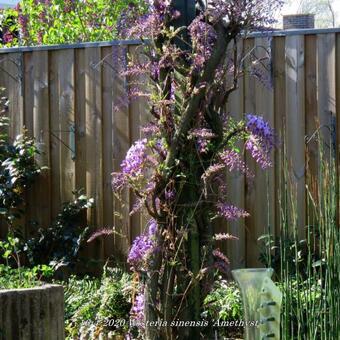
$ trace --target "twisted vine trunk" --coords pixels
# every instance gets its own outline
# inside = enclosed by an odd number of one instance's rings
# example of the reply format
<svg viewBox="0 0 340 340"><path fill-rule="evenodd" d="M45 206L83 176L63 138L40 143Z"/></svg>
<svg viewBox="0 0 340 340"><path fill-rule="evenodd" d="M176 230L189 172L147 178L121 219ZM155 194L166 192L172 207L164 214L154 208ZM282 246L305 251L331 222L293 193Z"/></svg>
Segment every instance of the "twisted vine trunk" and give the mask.
<svg viewBox="0 0 340 340"><path fill-rule="evenodd" d="M200 182L204 169L194 147L188 146L186 138L190 129L194 127L198 112L205 106L206 108L205 117L211 129L217 135L216 142L219 147L223 136L221 119L211 103L205 103L207 86L200 85L214 82L212 76L224 58L229 44L238 33L238 27L230 31L219 22L215 27L217 34L216 46L200 77L193 79L191 85L195 94L190 96L187 101L176 131L167 141L170 145L162 172L155 191L160 196L170 180L176 181L176 186L180 186L182 179L176 179L175 167L179 159L187 175L191 177L191 181L185 182L179 202L181 206L191 208L174 208L173 214L177 220L170 231L166 223L161 222L162 227L156 245L157 252L153 255L151 264L145 284L145 316L146 324L145 335L147 340L164 339L191 339L200 338L202 329L198 327L178 327L170 325L174 321L189 321L197 323L201 320L202 306L204 298L212 284L213 278L212 267L213 263L212 252L212 243L213 233L209 213L211 205L201 201L202 190ZM170 23L176 27L188 27L195 16L195 0L189 0L183 1L173 0L171 5L174 9L186 14L187 16L180 16L178 20ZM166 253L162 248L166 241L163 237L166 232L175 238L183 226L187 234L185 240L175 241L175 249L172 254ZM170 75L173 69L161 69L160 76L161 84L164 84L163 92L164 98L170 99L171 88ZM181 39L174 39L179 48L188 49L189 43L185 29L181 34ZM164 41L162 36L156 40L156 47L161 48ZM211 329L204 329L206 338L212 338ZM205 165L209 165L213 155L208 155L204 161ZM165 323L162 327L155 325L158 320ZM170 258L174 254L180 256L178 265L177 258ZM197 203L195 207L191 206Z"/></svg>

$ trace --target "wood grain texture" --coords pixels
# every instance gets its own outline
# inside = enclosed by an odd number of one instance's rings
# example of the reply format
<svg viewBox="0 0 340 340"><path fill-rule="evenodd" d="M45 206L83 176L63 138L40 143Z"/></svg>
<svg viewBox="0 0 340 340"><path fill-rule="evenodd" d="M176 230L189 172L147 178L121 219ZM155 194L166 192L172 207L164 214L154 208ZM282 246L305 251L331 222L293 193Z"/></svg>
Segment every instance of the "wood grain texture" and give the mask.
<svg viewBox="0 0 340 340"><path fill-rule="evenodd" d="M120 170L120 165L133 141L140 138L140 128L148 119L146 114L147 108L144 100L129 101L127 92L134 79L127 79L122 73L127 64L127 51L138 53L137 46L120 45L111 45L52 50L16 52L0 54L0 86L7 86L6 94L10 101L10 114L14 120L10 133L13 138L24 124L30 135L35 137L42 152L37 161L50 167L27 194L26 235L30 230L30 221L36 220L43 225L49 225L60 209L62 201L70 199L72 189L84 188L88 196L95 198L96 207L88 212L88 222L95 228L114 226L117 232L116 236L97 240L86 251L91 257L104 259L113 253L116 261L123 261L133 239L144 229L147 219L136 215L129 217L129 211L136 200L127 190L123 192L122 200L118 200L111 189L111 172ZM270 229L277 235L280 231L278 198L282 185L283 146L287 151L287 157L294 172L293 182L296 187L298 207L295 217L302 237L304 228L306 212L305 201L305 170L317 173L317 148L311 141L308 146L309 169L305 166L305 136L311 136L316 126L316 120L325 125L334 128L333 141L339 147L340 74L340 33L279 36L272 38L273 53L272 66L264 77L272 78L274 87L273 92L248 74L240 81L240 89L231 96L228 110L238 119L246 112L263 115L276 129L279 138L284 142L275 153L275 168L264 174L247 153L245 157L248 165L256 174L256 180L251 182L236 174L229 175L230 202L249 211L252 215L244 221L229 224L228 231L239 236L240 241L231 241L220 248L228 254L234 267L259 266L257 237ZM244 43L245 53L258 45L254 52L258 58L263 57L270 42L265 38L249 38ZM75 160L71 159L69 125L75 121ZM321 130L325 141L331 138L328 128ZM224 223L218 226L218 231L227 231Z"/></svg>
<svg viewBox="0 0 340 340"><path fill-rule="evenodd" d="M51 166L50 143L50 124L49 101L49 73L48 62L49 58L48 51L32 52L33 68L33 75L34 79L33 86L34 91L33 98L33 135L36 141L38 149L40 153L37 157L37 162L40 166L47 167L47 169L43 170L34 184L35 204L34 203L35 211L35 219L39 225L44 227L48 226L51 220L51 204L52 200L51 193Z"/></svg>
<svg viewBox="0 0 340 340"><path fill-rule="evenodd" d="M5 92L8 98L12 98L9 102L8 110L8 114L10 122L9 136L11 140L14 140L16 136L22 133L24 122L23 97L24 99L23 86L23 53L14 53L13 54L7 55L5 60L1 64L3 68L7 74L6 78L6 82L4 85L6 89Z"/></svg>
<svg viewBox="0 0 340 340"><path fill-rule="evenodd" d="M318 127L318 95L317 72L317 36L305 36L305 110L306 156L306 173L308 173L306 185L308 186L308 190L316 197L318 197L318 188L317 181L319 172L318 159L319 155L318 146L318 141L316 132ZM306 212L306 221L309 226L312 222L313 208L307 201Z"/></svg>
<svg viewBox="0 0 340 340"><path fill-rule="evenodd" d="M290 224L291 228L297 227L299 232L300 237L304 237L305 217L305 77L305 57L304 38L301 36L290 36L286 38L286 105L286 124L285 128L286 134L287 160L290 165L290 169L293 173L291 180L292 184L295 188L296 204L297 209L294 210L295 203L291 205L291 217Z"/></svg>
<svg viewBox="0 0 340 340"><path fill-rule="evenodd" d="M245 238L245 219L240 219L236 221L230 221L227 223L223 223L221 232L226 232L226 228L229 233L239 238L239 240L233 240L223 241L222 250L226 249L226 252L229 259L232 259L231 264L231 268L240 268L245 267L246 259L246 253L244 240ZM229 172L228 170L227 177L227 186L230 203L240 208L245 209L245 178L243 174L237 171ZM244 115L244 79L240 78L238 81L238 89L230 95L227 107L227 109L231 117L237 121L242 120ZM243 48L243 42L239 41L237 45L237 56L238 60L244 56ZM241 155L243 155L244 143L240 142L236 146L240 151Z"/></svg>
<svg viewBox="0 0 340 340"><path fill-rule="evenodd" d="M256 250L257 239L254 235L254 227L256 222L255 215L250 213L254 211L255 189L255 184L253 180L249 179L246 181L245 196L245 205L246 209L251 215L245 219L245 224L246 234L245 238L246 258L246 266L252 266L257 264L258 253ZM244 111L250 113L256 112L255 82L254 77L250 75L249 70L251 63L250 57L245 60L245 66L247 71L245 75L244 92ZM252 54L255 46L255 39L247 39L245 42L245 54ZM246 162L249 170L255 173L256 170L256 166L255 162L247 152L245 155Z"/></svg>
<svg viewBox="0 0 340 340"><path fill-rule="evenodd" d="M11 53L0 56L0 87L5 89L0 93L1 97L11 98L7 102L7 112L5 113L9 119L9 127L6 129L8 134L9 141L13 142L17 136L23 134L24 120L24 111L23 100L24 96L23 79L24 75L23 64L23 53ZM23 216L14 222L14 226L21 229L24 233L25 225L25 216ZM6 228L6 223L4 223L4 227Z"/></svg>
<svg viewBox="0 0 340 340"><path fill-rule="evenodd" d="M113 86L114 123L114 139L113 146L114 170L115 172L120 171L120 165L124 158L131 142L130 137L130 129L129 125L130 121L129 114L129 99L127 93L128 86L126 77L122 73L127 65L127 48L123 46L113 46L113 60L115 67ZM130 208L130 195L128 190L124 189L121 196L121 200L115 197L114 202L114 225L117 233L115 236L115 249L118 259L123 258L126 254L129 248L131 240L130 229L129 206Z"/></svg>
<svg viewBox="0 0 340 340"><path fill-rule="evenodd" d="M96 229L103 228L103 159L102 155L103 149L102 131L103 127L102 122L102 98L101 94L102 88L102 71L101 48L90 48L85 50L85 67L86 71L85 80L85 109L86 131L86 188L87 196L94 198L95 202L94 208L88 210L88 223ZM91 256L94 258L102 258L104 249L102 239L96 239L91 246Z"/></svg>
<svg viewBox="0 0 340 340"><path fill-rule="evenodd" d="M261 265L258 258L259 246L258 238L265 234L273 234L275 223L275 206L273 198L275 195L274 185L275 187L275 178L274 169L270 168L265 171L264 172L257 163L253 169L255 176L252 189L253 191L253 198L248 210L251 216L253 222L251 228L251 243L248 245L253 251L255 255L247 259L252 266L257 266ZM256 49L254 50L255 60L261 61L257 68L260 76L255 78L255 109L254 113L261 116L273 127L274 125L274 108L271 67L272 58L271 45L271 41L267 38L255 38L255 42Z"/></svg>
<svg viewBox="0 0 340 340"><path fill-rule="evenodd" d="M62 147L60 140L60 132L61 128L60 126L59 103L59 73L58 69L60 62L60 53L51 53L50 56L49 75L50 109L50 144L51 166L51 195L53 199L51 203L52 215L52 219L56 218L60 210L62 202L60 191L61 176L60 157Z"/></svg>
<svg viewBox="0 0 340 340"><path fill-rule="evenodd" d="M103 124L103 197L105 198L103 201L103 221L105 228L113 229L114 223L114 213L113 194L111 182L112 182L112 172L114 167L113 158L113 149L114 145L113 140L114 134L114 130L113 89L114 72L113 55L112 47L106 47L102 49L103 69L102 76ZM105 257L108 257L114 253L114 236L108 236L104 238Z"/></svg>
<svg viewBox="0 0 340 340"><path fill-rule="evenodd" d="M58 105L60 124L59 138L60 146L60 195L62 203L72 201L74 198L73 192L75 189L75 164L73 159L75 146L73 141L74 135L73 128L75 121L75 92L74 69L74 50L59 50L58 60L59 98Z"/></svg>
<svg viewBox="0 0 340 340"><path fill-rule="evenodd" d="M34 96L34 73L33 75L34 66L32 53L25 53L23 59L23 63L24 77L23 81L24 93L24 102L23 106L24 112L24 126L27 130L28 136L33 136L33 118ZM30 224L34 219L35 210L34 212L35 199L35 194L33 189L29 188L25 194L26 198L25 215L25 236L27 237L30 233L31 229Z"/></svg>
<svg viewBox="0 0 340 340"><path fill-rule="evenodd" d="M322 127L320 131L326 145L332 142L332 128L334 125L335 109L335 79L336 75L335 68L335 34L319 34L317 37L317 66L318 70L317 75L318 99L318 117L321 128Z"/></svg>
<svg viewBox="0 0 340 340"><path fill-rule="evenodd" d="M284 139L284 132L286 109L286 86L285 63L285 37L279 37L273 40L273 76L274 98L274 116L275 120L274 125L278 141L278 146L275 151L275 190L274 194L275 208L275 235L280 236L281 223L280 198L284 190L283 169L283 156L282 143Z"/></svg>
<svg viewBox="0 0 340 340"><path fill-rule="evenodd" d="M75 141L76 146L75 165L75 186L77 190L83 190L86 194L86 126L85 107L86 101L84 100L85 96L85 78L86 74L85 63L85 49L77 49L75 52L75 112L76 140Z"/></svg>

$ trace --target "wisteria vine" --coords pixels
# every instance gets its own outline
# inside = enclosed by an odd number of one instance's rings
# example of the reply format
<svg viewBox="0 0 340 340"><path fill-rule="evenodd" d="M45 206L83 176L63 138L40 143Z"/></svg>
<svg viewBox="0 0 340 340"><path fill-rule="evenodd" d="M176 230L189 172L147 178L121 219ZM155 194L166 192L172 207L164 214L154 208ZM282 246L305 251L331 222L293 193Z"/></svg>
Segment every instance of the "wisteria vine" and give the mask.
<svg viewBox="0 0 340 340"><path fill-rule="evenodd" d="M241 51L237 50L240 33L272 24L272 16L281 4L281 0L227 0L196 1L195 17L189 25L181 26L181 14L171 0L156 0L150 2L150 11L142 17L134 18L133 13L126 13L125 18L127 23L121 31L122 36L142 39L143 57L130 62L124 74L133 78L147 74L149 82L141 84L136 81L133 85L133 97L140 95L147 99L150 110L150 122L142 128L144 137L133 144L121 165L121 172L113 173L113 188L117 194L125 187L131 188L139 201L133 208L133 213L144 208L151 218L144 233L135 239L128 256L128 262L139 279L139 294L135 301L132 313L137 320L144 320L143 335L145 339L185 339L199 337L202 332L209 336L210 329L170 326L173 320L200 320L202 302L210 287L217 271L224 273L228 271L229 261L216 245L216 241L237 239L232 234L213 234L212 220L217 216L230 220L247 217L248 213L234 205L228 194L225 177L226 171L237 171L249 178L255 177L243 160L243 153L248 152L264 170L271 166L271 152L276 143L274 131L262 117L254 114L246 114L243 121L235 121L228 114L227 108L229 95L237 89L237 79L246 72ZM234 146L239 140L244 140L244 149L240 150ZM156 326L159 319L163 322L162 327Z"/></svg>

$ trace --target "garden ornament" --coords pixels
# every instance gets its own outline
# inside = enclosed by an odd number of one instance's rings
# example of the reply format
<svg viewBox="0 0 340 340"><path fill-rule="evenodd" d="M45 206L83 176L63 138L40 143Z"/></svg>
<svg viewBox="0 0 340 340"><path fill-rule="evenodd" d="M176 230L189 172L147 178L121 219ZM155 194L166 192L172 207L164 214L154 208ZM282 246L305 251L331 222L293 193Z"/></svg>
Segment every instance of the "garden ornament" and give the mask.
<svg viewBox="0 0 340 340"><path fill-rule="evenodd" d="M244 314L245 336L245 340L255 340L280 339L280 312L282 300L282 294L281 292L271 279L274 270L270 268L250 268L246 269L233 270L232 275L237 282L240 288L243 302Z"/></svg>

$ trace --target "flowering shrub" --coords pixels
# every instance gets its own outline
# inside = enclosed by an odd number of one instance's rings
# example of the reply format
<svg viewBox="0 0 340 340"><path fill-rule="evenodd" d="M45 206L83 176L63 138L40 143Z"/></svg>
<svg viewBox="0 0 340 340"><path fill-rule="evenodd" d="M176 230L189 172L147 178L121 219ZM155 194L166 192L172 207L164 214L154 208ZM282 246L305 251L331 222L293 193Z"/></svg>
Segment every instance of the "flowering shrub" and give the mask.
<svg viewBox="0 0 340 340"><path fill-rule="evenodd" d="M9 9L3 10L0 18L2 35L2 44L6 46L52 44L72 43L76 42L99 41L114 40L117 36L117 24L123 12L127 11L131 11L135 13L140 13L144 11L145 5L143 0L132 0L128 1L120 0L111 1L99 0L22 0L15 9Z"/></svg>
<svg viewBox="0 0 340 340"><path fill-rule="evenodd" d="M132 213L144 207L150 216L149 229L134 241L127 259L140 281L139 294L132 312L135 319L145 320L145 339L163 339L200 337L200 332L211 338L211 327L174 327L172 320L199 321L204 298L213 285L215 274L228 271L230 260L216 247L215 240L236 239L231 234L213 234L212 221L217 215L229 220L247 217L247 212L233 205L226 186L225 171L239 171L249 178L254 176L243 161L242 153L248 151L261 167L265 169L271 165L270 153L275 143L274 131L259 115L247 114L242 121L235 121L227 113L227 106L230 93L237 89L237 81L246 71L241 53L238 49L238 39L241 32L271 23L271 16L282 2L277 0L214 0L206 2L196 1L196 16L189 25L183 18L171 1L160 0L151 2L149 13L133 22L133 16L126 15L123 33L124 37L151 38L144 45L144 57L129 63L125 75L134 77L147 74L150 80L148 90L136 80L133 84L133 98L139 95L148 101L152 121L143 128L145 137L132 145L121 165L121 172L113 174L113 189L117 194L125 187L131 188L139 200ZM244 141L245 149L239 150L235 145L240 140ZM161 321L163 327L150 326L150 322Z"/></svg>

